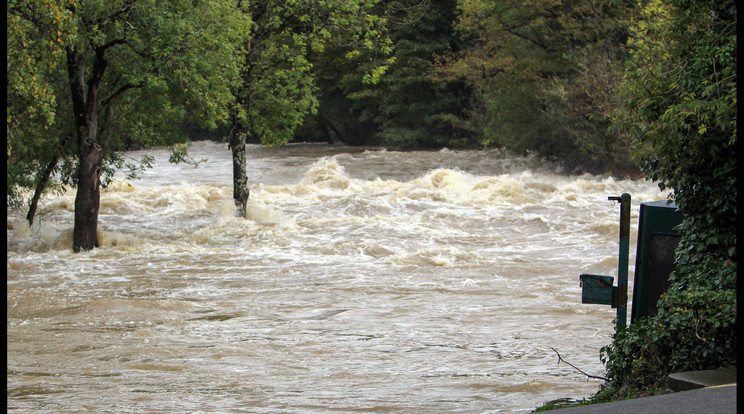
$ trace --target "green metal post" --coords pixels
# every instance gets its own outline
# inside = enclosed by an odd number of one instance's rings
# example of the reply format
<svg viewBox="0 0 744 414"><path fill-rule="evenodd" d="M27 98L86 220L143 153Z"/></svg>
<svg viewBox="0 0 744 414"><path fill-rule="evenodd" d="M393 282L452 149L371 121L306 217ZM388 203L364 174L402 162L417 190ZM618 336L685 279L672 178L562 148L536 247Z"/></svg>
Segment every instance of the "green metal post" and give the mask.
<svg viewBox="0 0 744 414"><path fill-rule="evenodd" d="M618 269L618 285L613 296L613 307L617 307L618 326L626 327L627 321L627 306L628 274L629 250L631 196L627 193L624 193L619 197L609 197L610 200L620 201L621 205L620 226L620 239Z"/></svg>

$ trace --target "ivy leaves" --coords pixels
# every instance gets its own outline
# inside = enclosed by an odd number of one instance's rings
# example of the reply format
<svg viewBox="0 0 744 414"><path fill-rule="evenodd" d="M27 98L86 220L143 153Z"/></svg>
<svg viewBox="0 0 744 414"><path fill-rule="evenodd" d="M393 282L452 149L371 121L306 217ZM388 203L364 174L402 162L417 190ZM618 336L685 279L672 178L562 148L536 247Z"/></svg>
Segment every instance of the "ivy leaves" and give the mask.
<svg viewBox="0 0 744 414"><path fill-rule="evenodd" d="M628 389L645 390L662 384L669 373L696 370L714 369L735 364L737 352L736 341L736 264L730 261L708 258L683 277L678 277L659 302L658 315L639 320L628 327L618 327L611 344L602 348L600 356L607 369L607 375L618 390L623 385Z"/></svg>
<svg viewBox="0 0 744 414"><path fill-rule="evenodd" d="M710 2L699 0L655 0L647 3L632 28L631 58L621 92L627 99L623 115L616 121L638 126L631 130L647 177L658 182L661 189L670 189L684 217L680 230L682 237L675 256L676 268L670 276L670 286L659 302L657 315L640 321L616 332L613 343L602 349L602 358L614 384L640 388L662 382L667 374L677 371L710 369L736 364L736 235L737 229L736 64L736 7L733 1Z"/></svg>

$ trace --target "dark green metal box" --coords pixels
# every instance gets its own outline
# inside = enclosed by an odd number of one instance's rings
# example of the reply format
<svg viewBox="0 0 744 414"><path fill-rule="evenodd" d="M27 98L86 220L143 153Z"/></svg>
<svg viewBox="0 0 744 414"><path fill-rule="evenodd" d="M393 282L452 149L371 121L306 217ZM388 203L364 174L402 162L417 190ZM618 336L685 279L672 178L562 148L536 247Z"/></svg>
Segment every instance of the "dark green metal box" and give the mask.
<svg viewBox="0 0 744 414"><path fill-rule="evenodd" d="M582 288L582 303L612 305L613 293L613 282L614 278L610 276L597 275L591 274L580 274L580 285Z"/></svg>
<svg viewBox="0 0 744 414"><path fill-rule="evenodd" d="M679 232L674 228L682 222L682 214L677 209L674 203L669 204L666 200L642 203L640 207L640 213L632 303L631 324L642 317L655 315L657 311L656 304L661 295L665 292L668 286L668 276L674 268L674 261L675 251L680 239Z"/></svg>

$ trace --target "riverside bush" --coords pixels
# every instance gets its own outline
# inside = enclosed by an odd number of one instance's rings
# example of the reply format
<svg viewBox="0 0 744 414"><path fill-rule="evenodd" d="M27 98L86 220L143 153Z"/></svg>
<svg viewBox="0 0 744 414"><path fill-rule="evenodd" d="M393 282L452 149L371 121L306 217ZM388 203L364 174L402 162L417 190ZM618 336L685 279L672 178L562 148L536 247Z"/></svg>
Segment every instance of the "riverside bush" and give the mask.
<svg viewBox="0 0 744 414"><path fill-rule="evenodd" d="M659 301L657 315L645 318L626 327L617 327L612 343L602 348L600 352L602 361L606 366L608 379L621 397L629 392L663 387L669 373L696 370L704 370L736 365L736 263L728 259L716 258L705 258L698 263L685 266L674 272L672 284Z"/></svg>

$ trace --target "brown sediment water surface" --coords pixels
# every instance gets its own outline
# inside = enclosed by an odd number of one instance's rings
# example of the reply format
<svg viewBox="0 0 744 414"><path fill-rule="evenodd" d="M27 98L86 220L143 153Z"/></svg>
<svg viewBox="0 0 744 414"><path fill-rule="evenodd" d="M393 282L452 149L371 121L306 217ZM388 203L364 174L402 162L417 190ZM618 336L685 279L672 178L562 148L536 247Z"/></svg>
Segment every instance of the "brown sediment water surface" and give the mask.
<svg viewBox="0 0 744 414"><path fill-rule="evenodd" d="M600 383L559 362L552 346L568 361L592 375L603 375L598 349L610 342L616 311L608 306L581 304L580 273L617 275L619 206L607 199L625 192L632 194L631 247L635 245L639 203L667 198L653 182L593 175L568 175L549 163L529 157L506 156L497 151L399 151L302 144L270 149L249 145L247 162L251 194L245 217L237 217L232 198L231 155L225 143L195 142L190 153L196 159L207 159L197 167L169 164L167 149L128 152L127 157L155 156L155 165L138 179L126 180L122 174L101 194L98 249L78 254L71 252L75 191L43 197L34 226L25 224L23 211L9 211L7 237L7 399L8 412L80 412L151 413L214 412L279 413L363 412L436 413L528 412L550 399L588 397L597 391ZM631 290L635 252L631 249Z"/></svg>

